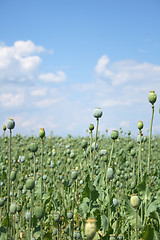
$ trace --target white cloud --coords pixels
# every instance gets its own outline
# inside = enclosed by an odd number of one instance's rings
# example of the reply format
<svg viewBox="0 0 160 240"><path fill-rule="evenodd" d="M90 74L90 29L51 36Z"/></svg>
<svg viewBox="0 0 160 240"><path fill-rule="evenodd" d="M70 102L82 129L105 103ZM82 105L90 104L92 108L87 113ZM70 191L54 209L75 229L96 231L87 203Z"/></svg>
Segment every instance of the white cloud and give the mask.
<svg viewBox="0 0 160 240"><path fill-rule="evenodd" d="M66 74L62 71L58 71L56 74L52 73L41 74L39 75L39 79L43 81L43 82L50 83L55 83L64 82L66 79Z"/></svg>
<svg viewBox="0 0 160 240"><path fill-rule="evenodd" d="M96 67L95 65L95 70L97 74L98 78L100 78L108 80L113 86L117 86L121 85L125 83L130 83L141 82L145 83L149 81L159 82L160 76L160 65L156 65L144 62L145 63L139 63L133 60L123 60L109 64L109 59L107 55L103 55L98 61Z"/></svg>
<svg viewBox="0 0 160 240"><path fill-rule="evenodd" d="M39 88L35 88L31 90L30 94L31 96L40 97L46 96L47 92L48 89L45 87L37 87Z"/></svg>
<svg viewBox="0 0 160 240"><path fill-rule="evenodd" d="M34 105L40 108L44 108L44 109L49 107L52 106L54 106L52 105L59 102L63 99L58 98L52 99L54 98L46 98L42 100L40 100L35 102Z"/></svg>
<svg viewBox="0 0 160 240"><path fill-rule="evenodd" d="M17 41L12 45L14 46L7 46L3 44L0 44L0 81L6 82L12 82L16 83L23 82L27 81L34 82L37 80L41 80L46 83L60 82L64 82L66 79L66 74L62 71L58 70L56 74L55 74L51 72L44 74L40 74L40 72L39 68L42 62L42 59L37 55L44 51L47 53L47 49L46 51L42 46L36 46L32 41L28 40L29 41ZM50 50L48 54L51 54Z"/></svg>
<svg viewBox="0 0 160 240"><path fill-rule="evenodd" d="M19 55L20 56L27 56L34 53L39 53L45 51L45 49L41 46L36 46L32 41L28 40L29 41L17 41L15 42L13 47L11 48L14 50L15 54Z"/></svg>
<svg viewBox="0 0 160 240"><path fill-rule="evenodd" d="M41 58L38 56L33 54L39 53L45 50L42 46L37 46L31 41L16 41L13 46L9 46L1 45L0 48L0 80L7 81L14 81L18 82L23 80L24 81L28 79L31 79L33 74L38 67L40 66L41 62Z"/></svg>
<svg viewBox="0 0 160 240"><path fill-rule="evenodd" d="M5 94L1 94L0 99L0 103L2 107L18 107L23 104L24 100L24 95L22 94L17 94L15 95L11 93L3 93Z"/></svg>
<svg viewBox="0 0 160 240"><path fill-rule="evenodd" d="M120 127L124 128L122 127L126 128L129 128L129 121L123 121L121 122L120 123Z"/></svg>

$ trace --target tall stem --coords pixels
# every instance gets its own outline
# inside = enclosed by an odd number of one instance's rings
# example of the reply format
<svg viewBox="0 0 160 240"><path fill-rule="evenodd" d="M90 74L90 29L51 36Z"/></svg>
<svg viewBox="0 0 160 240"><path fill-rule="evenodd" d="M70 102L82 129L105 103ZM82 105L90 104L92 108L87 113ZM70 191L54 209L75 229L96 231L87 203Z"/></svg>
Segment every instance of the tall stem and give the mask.
<svg viewBox="0 0 160 240"><path fill-rule="evenodd" d="M94 168L95 154L96 146L97 142L98 130L99 123L99 119L97 117L96 131L95 140L94 145L95 143L93 153L93 157L92 162L93 160L92 165L92 181L94 177L94 170L93 172Z"/></svg>
<svg viewBox="0 0 160 240"><path fill-rule="evenodd" d="M114 144L114 140L112 141L112 145L111 149L109 162L108 167L110 167L112 157Z"/></svg>
<svg viewBox="0 0 160 240"><path fill-rule="evenodd" d="M11 183L10 179L11 167L11 141L12 133L10 128L9 146L9 155L8 170L8 190L7 205L7 213L9 216L9 210L10 196L10 181Z"/></svg>
<svg viewBox="0 0 160 240"><path fill-rule="evenodd" d="M150 171L150 167L151 155L151 144L152 130L153 121L154 113L154 105L152 105L152 114L151 118L150 131L149 139L148 152L148 175Z"/></svg>
<svg viewBox="0 0 160 240"><path fill-rule="evenodd" d="M41 197L41 203L42 205L42 201L43 187L43 140L42 138L41 145L41 194L40 199Z"/></svg>
<svg viewBox="0 0 160 240"><path fill-rule="evenodd" d="M135 213L136 211L136 227L135 225L136 229L135 227L136 233L136 240L138 240L138 210L136 209Z"/></svg>
<svg viewBox="0 0 160 240"><path fill-rule="evenodd" d="M140 138L139 151L139 166L138 167L139 171L139 175L138 180L141 176L141 182L142 180L142 150L141 152L142 148L142 141L141 130L140 132Z"/></svg>

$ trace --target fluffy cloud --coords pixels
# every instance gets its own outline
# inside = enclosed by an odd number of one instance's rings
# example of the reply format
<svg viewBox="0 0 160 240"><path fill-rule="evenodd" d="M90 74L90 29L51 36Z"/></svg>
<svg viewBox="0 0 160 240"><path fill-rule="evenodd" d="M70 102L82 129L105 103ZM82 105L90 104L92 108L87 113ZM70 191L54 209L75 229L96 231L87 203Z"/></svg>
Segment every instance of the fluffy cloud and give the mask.
<svg viewBox="0 0 160 240"><path fill-rule="evenodd" d="M5 94L1 94L0 97L0 105L3 107L18 107L23 104L24 100L24 94L17 94L7 93L3 93Z"/></svg>
<svg viewBox="0 0 160 240"><path fill-rule="evenodd" d="M0 80L7 81L21 81L30 78L34 71L38 68L41 63L41 58L38 56L33 54L39 53L45 50L42 46L37 46L31 41L16 41L13 46L9 46L1 45L0 48Z"/></svg>
<svg viewBox="0 0 160 240"><path fill-rule="evenodd" d="M108 80L113 86L117 86L128 83L138 82L145 83L150 81L154 82L158 82L159 81L160 73L160 66L144 62L145 63L139 63L133 60L123 60L112 63L111 64L107 55L103 55L98 61L96 67L95 65L95 70L99 78Z"/></svg>
<svg viewBox="0 0 160 240"><path fill-rule="evenodd" d="M18 82L16 83L28 81L33 82L36 80L40 80L46 83L55 83L62 82L66 80L66 75L63 71L59 71L55 74L51 72L45 74L41 74L39 68L42 62L42 59L37 55L43 52L48 52L41 46L36 46L33 42L29 40L30 41L16 41L13 46L7 46L3 44L0 45L0 81L7 82Z"/></svg>
<svg viewBox="0 0 160 240"><path fill-rule="evenodd" d="M64 82L66 79L66 74L62 71L58 71L56 74L52 73L41 74L39 75L39 79L43 81L43 82L50 83L55 83Z"/></svg>

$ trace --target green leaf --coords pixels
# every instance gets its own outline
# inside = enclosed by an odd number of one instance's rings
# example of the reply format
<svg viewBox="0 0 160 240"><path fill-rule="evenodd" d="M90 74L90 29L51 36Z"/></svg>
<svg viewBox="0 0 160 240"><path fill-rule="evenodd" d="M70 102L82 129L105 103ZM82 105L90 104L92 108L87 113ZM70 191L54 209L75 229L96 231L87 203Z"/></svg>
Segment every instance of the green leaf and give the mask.
<svg viewBox="0 0 160 240"><path fill-rule="evenodd" d="M142 234L142 238L145 240L160 240L159 233L154 229L155 228L150 225L152 224L148 224L145 228Z"/></svg>
<svg viewBox="0 0 160 240"><path fill-rule="evenodd" d="M95 201L98 197L99 196L98 192L93 184L90 179L89 175L87 175L86 180L85 179L86 184L84 189L82 193L83 197L84 199L84 197L88 197L91 201Z"/></svg>
<svg viewBox="0 0 160 240"><path fill-rule="evenodd" d="M104 234L106 231L108 227L108 221L106 216L104 215L101 216L101 221L102 233Z"/></svg>
<svg viewBox="0 0 160 240"><path fill-rule="evenodd" d="M156 210L158 206L157 200L156 200L152 202L149 206L146 212L146 217L150 215L150 213L156 211Z"/></svg>
<svg viewBox="0 0 160 240"><path fill-rule="evenodd" d="M146 240L153 240L153 227L152 229L151 225L147 225L144 232L142 234L143 239Z"/></svg>

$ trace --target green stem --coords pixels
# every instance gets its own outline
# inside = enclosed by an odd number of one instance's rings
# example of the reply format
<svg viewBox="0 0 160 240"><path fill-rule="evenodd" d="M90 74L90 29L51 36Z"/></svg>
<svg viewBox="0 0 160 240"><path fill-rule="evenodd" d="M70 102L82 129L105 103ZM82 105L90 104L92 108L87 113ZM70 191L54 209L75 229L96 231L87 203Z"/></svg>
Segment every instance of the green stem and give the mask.
<svg viewBox="0 0 160 240"><path fill-rule="evenodd" d="M94 163L92 159L92 144L93 138L92 131L90 131L90 165L92 165L92 180L93 178L93 173ZM90 171L89 172L90 174Z"/></svg>
<svg viewBox="0 0 160 240"><path fill-rule="evenodd" d="M9 229L9 212L10 198L10 185L11 179L10 181L11 166L11 144L12 132L10 128L9 141L9 154L8 169L8 187L7 202L7 223L8 221L7 228L7 237L8 239Z"/></svg>
<svg viewBox="0 0 160 240"><path fill-rule="evenodd" d="M36 154L34 152L34 181L36 181Z"/></svg>
<svg viewBox="0 0 160 240"><path fill-rule="evenodd" d="M31 240L32 232L32 219L33 205L33 194L32 190L30 191L31 197L31 201L30 214L29 226L30 238Z"/></svg>
<svg viewBox="0 0 160 240"><path fill-rule="evenodd" d="M95 157L95 153L97 141L98 133L99 120L97 117L96 131L95 139L93 153L92 166L92 181L94 178L94 165Z"/></svg>
<svg viewBox="0 0 160 240"><path fill-rule="evenodd" d="M139 172L139 177L141 177L141 183L142 181L142 150L141 152L142 148L142 143L141 134L141 130L140 132L140 138L139 151L139 168L138 166ZM138 177L138 179L139 179L139 178ZM138 182L139 182L139 181L138 180Z"/></svg>
<svg viewBox="0 0 160 240"><path fill-rule="evenodd" d="M12 181L12 202L14 202L14 181Z"/></svg>
<svg viewBox="0 0 160 240"><path fill-rule="evenodd" d="M136 233L136 240L138 240L138 210L134 211L136 212L136 227L135 225L136 229L135 227Z"/></svg>
<svg viewBox="0 0 160 240"><path fill-rule="evenodd" d="M42 205L42 201L43 187L43 140L42 138L41 145L41 194L40 199L41 197L41 203Z"/></svg>
<svg viewBox="0 0 160 240"><path fill-rule="evenodd" d="M150 167L151 155L151 144L152 130L153 121L154 113L154 105L152 105L152 114L151 118L150 131L149 139L148 152L148 175L150 171Z"/></svg>
<svg viewBox="0 0 160 240"><path fill-rule="evenodd" d="M43 228L42 221L40 221L41 234L41 240L43 240Z"/></svg>
<svg viewBox="0 0 160 240"><path fill-rule="evenodd" d="M109 162L108 167L110 167L112 157L114 144L114 140L113 139L112 144L110 155L110 159Z"/></svg>

